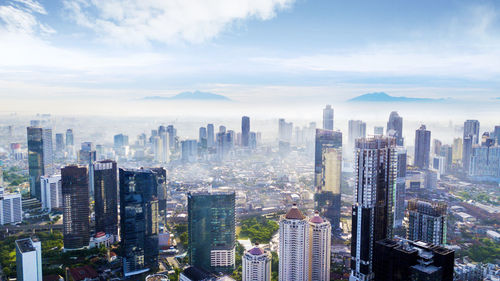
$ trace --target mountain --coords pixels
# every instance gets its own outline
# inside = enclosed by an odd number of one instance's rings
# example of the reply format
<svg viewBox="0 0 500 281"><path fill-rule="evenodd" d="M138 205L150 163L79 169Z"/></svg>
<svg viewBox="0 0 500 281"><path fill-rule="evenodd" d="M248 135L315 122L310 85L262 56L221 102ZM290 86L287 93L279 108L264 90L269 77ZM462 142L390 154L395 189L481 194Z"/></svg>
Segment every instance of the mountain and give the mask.
<svg viewBox="0 0 500 281"><path fill-rule="evenodd" d="M204 92L198 91L191 92L187 91L188 92L183 92L171 97L159 96L149 96L144 98L144 99L151 100L193 100L214 101L232 101L228 97L221 95L208 92Z"/></svg>
<svg viewBox="0 0 500 281"><path fill-rule="evenodd" d="M445 101L445 99L419 98L408 97L400 96L391 96L384 92L377 92L373 93L368 93L348 100L348 102L440 102Z"/></svg>

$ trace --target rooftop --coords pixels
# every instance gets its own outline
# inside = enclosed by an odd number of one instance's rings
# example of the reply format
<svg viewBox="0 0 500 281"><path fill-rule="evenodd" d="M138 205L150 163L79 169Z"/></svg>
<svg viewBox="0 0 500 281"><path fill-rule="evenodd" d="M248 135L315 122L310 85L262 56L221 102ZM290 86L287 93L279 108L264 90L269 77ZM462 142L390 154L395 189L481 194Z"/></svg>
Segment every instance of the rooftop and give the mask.
<svg viewBox="0 0 500 281"><path fill-rule="evenodd" d="M19 249L21 253L31 252L36 250L33 244L33 240L30 238L26 238L22 239L16 240L16 244Z"/></svg>
<svg viewBox="0 0 500 281"><path fill-rule="evenodd" d="M285 217L286 219L290 219L303 220L305 217L301 211L297 208L297 207L295 203L290 210L287 213Z"/></svg>

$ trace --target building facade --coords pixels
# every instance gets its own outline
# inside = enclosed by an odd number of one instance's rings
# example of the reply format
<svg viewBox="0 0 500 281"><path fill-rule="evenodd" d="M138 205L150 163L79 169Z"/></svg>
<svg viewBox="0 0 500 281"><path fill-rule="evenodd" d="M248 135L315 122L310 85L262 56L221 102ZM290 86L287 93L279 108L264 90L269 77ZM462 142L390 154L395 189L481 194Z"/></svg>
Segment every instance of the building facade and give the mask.
<svg viewBox="0 0 500 281"><path fill-rule="evenodd" d="M241 140L241 144L243 147L247 147L249 146L250 128L250 118L246 116L243 116L242 119L242 123L241 127L242 129Z"/></svg>
<svg viewBox="0 0 500 281"><path fill-rule="evenodd" d="M0 187L0 225L22 223L22 198L20 193L4 193L3 187Z"/></svg>
<svg viewBox="0 0 500 281"><path fill-rule="evenodd" d="M323 129L326 130L333 130L334 128L334 110L331 105L326 105L326 106L323 110Z"/></svg>
<svg viewBox="0 0 500 281"><path fill-rule="evenodd" d="M430 146L431 132L427 130L425 125L421 125L419 129L415 133L415 147L414 162L414 166L415 166L421 169L429 169L430 150Z"/></svg>
<svg viewBox="0 0 500 281"><path fill-rule="evenodd" d="M271 281L271 253L262 249L257 246L245 252L242 258L242 281Z"/></svg>
<svg viewBox="0 0 500 281"><path fill-rule="evenodd" d="M24 239L20 239L15 241L16 247L16 262L17 280L22 281L42 281L42 249L41 242L34 238L26 238Z"/></svg>
<svg viewBox="0 0 500 281"><path fill-rule="evenodd" d="M309 253L310 259L310 280L325 281L330 281L331 242L331 227L330 223L319 216L319 213L316 212L314 216L309 219L309 234L310 240L309 245L310 249Z"/></svg>
<svg viewBox="0 0 500 281"><path fill-rule="evenodd" d="M128 277L144 273L150 270L156 270L158 263L158 256L159 252L158 241L159 226L158 221L158 217L157 180L156 173L148 169L119 169L120 203L120 229L122 252L123 276Z"/></svg>
<svg viewBox="0 0 500 281"><path fill-rule="evenodd" d="M389 120L387 124L387 128L386 130L387 136L391 136L395 138L396 140L396 145L401 146L405 145L404 144L403 131L403 118L399 116L398 112L394 111L390 113Z"/></svg>
<svg viewBox="0 0 500 281"><path fill-rule="evenodd" d="M95 205L94 203L95 221L95 233L103 232L112 236L117 240L118 238L118 175L117 162L110 160L105 160L103 161L99 161L93 164L94 176L94 197Z"/></svg>
<svg viewBox="0 0 500 281"><path fill-rule="evenodd" d="M89 181L88 170L86 166L69 165L61 169L61 176L63 207L63 234L64 250L70 250L86 248L89 246L90 236L90 206L88 186L89 186Z"/></svg>
<svg viewBox="0 0 500 281"><path fill-rule="evenodd" d="M447 204L444 202L434 202L418 199L413 199L408 201L408 215L409 223L407 237L410 240L417 241L417 240L437 245L442 245L446 244L447 230Z"/></svg>
<svg viewBox="0 0 500 281"><path fill-rule="evenodd" d="M373 250L375 241L393 237L392 236L394 213L394 189L396 184L397 172L397 159L396 142L394 138L375 137L375 138L357 140L356 144L355 165L355 192L354 194L355 202L352 208L352 228L351 251L351 270L350 281L360 281L373 280L374 276L373 269Z"/></svg>
<svg viewBox="0 0 500 281"><path fill-rule="evenodd" d="M188 254L191 265L201 268L210 272L224 272L229 273L234 270L235 262L236 233L235 216L235 192L190 192L188 195L188 231L189 247Z"/></svg>
<svg viewBox="0 0 500 281"><path fill-rule="evenodd" d="M279 281L306 281L310 280L310 232L308 220L298 208L295 204L287 213L287 214L281 217L279 224Z"/></svg>
<svg viewBox="0 0 500 281"><path fill-rule="evenodd" d="M58 209L62 208L62 190L61 175L52 175L48 176L41 176L41 190L42 194L41 198L42 208L47 209L49 212L53 209Z"/></svg>

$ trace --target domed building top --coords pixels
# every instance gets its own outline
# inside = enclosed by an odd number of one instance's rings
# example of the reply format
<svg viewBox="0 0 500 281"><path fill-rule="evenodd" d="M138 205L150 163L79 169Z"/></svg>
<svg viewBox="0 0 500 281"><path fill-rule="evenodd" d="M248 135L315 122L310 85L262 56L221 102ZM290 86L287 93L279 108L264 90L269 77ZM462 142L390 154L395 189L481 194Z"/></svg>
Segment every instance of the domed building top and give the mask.
<svg viewBox="0 0 500 281"><path fill-rule="evenodd" d="M319 215L319 212L315 212L314 216L310 219L310 222L318 224L320 224L324 222L323 217L322 219Z"/></svg>
<svg viewBox="0 0 500 281"><path fill-rule="evenodd" d="M260 248L257 246L255 246L255 247L249 250L248 253L252 255L256 255L255 256L264 254L264 251Z"/></svg>
<svg viewBox="0 0 500 281"><path fill-rule="evenodd" d="M294 204L290 210L289 210L285 216L286 219L303 220L305 217L301 211L297 208L296 204Z"/></svg>

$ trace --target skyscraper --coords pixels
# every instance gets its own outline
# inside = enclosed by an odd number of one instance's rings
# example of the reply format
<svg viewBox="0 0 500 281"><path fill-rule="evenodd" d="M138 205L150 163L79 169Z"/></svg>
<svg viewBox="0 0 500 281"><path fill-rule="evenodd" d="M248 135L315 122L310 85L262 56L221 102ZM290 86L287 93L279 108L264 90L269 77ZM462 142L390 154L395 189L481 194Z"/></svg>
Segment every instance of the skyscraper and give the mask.
<svg viewBox="0 0 500 281"><path fill-rule="evenodd" d="M228 273L234 271L235 261L235 248L236 244L235 229L235 192L188 192L188 231L189 247L188 254L191 265L198 267L211 272L224 272Z"/></svg>
<svg viewBox="0 0 500 281"><path fill-rule="evenodd" d="M399 147L404 145L403 130L403 118L399 116L398 112L394 111L390 113L390 115L389 120L387 124L387 135L396 138L396 143Z"/></svg>
<svg viewBox="0 0 500 281"><path fill-rule="evenodd" d="M44 175L51 175L53 172L52 138L52 133L51 129L43 129L39 127L28 127L27 130L28 156L29 172L30 192L31 196L41 200L41 188L40 177Z"/></svg>
<svg viewBox="0 0 500 281"><path fill-rule="evenodd" d="M425 243L421 241L415 242L402 239L384 239L375 242L374 263L375 281L400 281L413 280L440 281L452 281L454 270L454 251L440 246Z"/></svg>
<svg viewBox="0 0 500 281"><path fill-rule="evenodd" d="M208 124L207 127L207 147L211 148L213 147L215 142L214 137L215 137L214 132L214 125L212 124Z"/></svg>
<svg viewBox="0 0 500 281"><path fill-rule="evenodd" d="M309 249L310 263L311 267L310 268L311 273L310 276L310 280L325 281L330 281L330 270L331 248L331 226L329 222L320 217L317 211L309 221L310 251Z"/></svg>
<svg viewBox="0 0 500 281"><path fill-rule="evenodd" d="M415 166L421 169L429 169L430 148L430 144L431 132L427 130L425 125L421 125L419 129L415 132L415 145L414 166Z"/></svg>
<svg viewBox="0 0 500 281"><path fill-rule="evenodd" d="M94 197L95 203L94 207L95 215L95 233L102 232L113 236L115 241L117 240L118 232L118 171L116 162L109 160L94 162Z"/></svg>
<svg viewBox="0 0 500 281"><path fill-rule="evenodd" d="M242 127L241 125L242 131L242 145L243 147L247 147L249 146L249 142L250 124L250 118L246 116L243 116L242 119Z"/></svg>
<svg viewBox="0 0 500 281"><path fill-rule="evenodd" d="M123 264L123 275L126 277L144 273L150 270L155 270L158 265L158 235L159 231L158 218L157 181L156 173L148 169L133 170L125 169L119 169L120 201L120 229Z"/></svg>
<svg viewBox="0 0 500 281"><path fill-rule="evenodd" d="M88 190L89 182L88 170L86 166L69 165L61 169L62 194L63 202L63 222L64 228L63 233L64 237L63 240L65 250L71 250L84 248L89 246L90 232L90 217L89 194Z"/></svg>
<svg viewBox="0 0 500 281"><path fill-rule="evenodd" d="M279 281L306 281L310 280L310 232L308 220L298 208L295 204L287 213L287 214L281 217L279 224Z"/></svg>
<svg viewBox="0 0 500 281"><path fill-rule="evenodd" d="M325 145L323 149L323 166L321 182L321 189L315 196L317 206L316 207L317 210L322 212L324 215L330 222L334 230L338 230L340 226L341 204L341 194L342 162L342 148L335 148L328 145Z"/></svg>
<svg viewBox="0 0 500 281"><path fill-rule="evenodd" d="M66 132L66 146L74 146L74 139L73 130L71 129L67 129Z"/></svg>
<svg viewBox="0 0 500 281"><path fill-rule="evenodd" d="M403 226L403 221L405 214L405 208L406 188L407 152L404 147L399 146L396 148L397 158L397 173L395 194L394 221L394 227L397 228Z"/></svg>
<svg viewBox="0 0 500 281"><path fill-rule="evenodd" d="M377 136L383 136L384 132L384 127L382 126L375 126L374 129L374 135Z"/></svg>
<svg viewBox="0 0 500 281"><path fill-rule="evenodd" d="M472 141L472 144L478 144L479 142L480 137L479 133L480 129L480 122L477 120L466 120L464 123L464 129L463 136L464 140L467 137L471 137Z"/></svg>
<svg viewBox="0 0 500 281"><path fill-rule="evenodd" d="M17 280L22 281L42 281L42 248L41 243L38 239L34 238L23 238L15 241L16 247L16 262Z"/></svg>
<svg viewBox="0 0 500 281"><path fill-rule="evenodd" d="M271 253L262 249L256 246L251 249L245 252L242 258L242 281L271 281Z"/></svg>
<svg viewBox="0 0 500 281"><path fill-rule="evenodd" d="M83 142L81 145L81 149L79 150L78 157L78 163L82 165L86 165L89 171L89 185L88 187L89 193L93 195L94 191L94 181L93 176L94 178L94 173L93 169L94 169L93 163L97 160L97 155L96 151L92 142Z"/></svg>
<svg viewBox="0 0 500 281"><path fill-rule="evenodd" d="M433 202L420 199L412 199L408 201L408 215L409 220L408 239L415 241L419 240L425 242L436 245L442 245L446 244L447 226L447 204L444 202Z"/></svg>
<svg viewBox="0 0 500 281"><path fill-rule="evenodd" d="M361 120L349 120L348 123L348 143L349 153L354 148L354 144L356 139L361 138L365 138L366 136L366 123Z"/></svg>
<svg viewBox="0 0 500 281"><path fill-rule="evenodd" d="M281 118L278 123L279 131L278 137L279 141L290 142L292 138L293 124L292 122L286 122L285 119Z"/></svg>
<svg viewBox="0 0 500 281"><path fill-rule="evenodd" d="M466 174L469 174L470 170L470 166L472 154L473 141L473 137L471 136L466 136L463 138L462 153L462 165L464 170Z"/></svg>
<svg viewBox="0 0 500 281"><path fill-rule="evenodd" d="M22 222L22 201L20 193L4 193L3 187L0 187L0 225L20 223Z"/></svg>
<svg viewBox="0 0 500 281"><path fill-rule="evenodd" d="M332 105L326 105L326 106L323 110L323 129L326 130L333 130L334 126L334 109L330 106Z"/></svg>
<svg viewBox="0 0 500 281"><path fill-rule="evenodd" d="M499 126L495 126L493 134L492 138L493 136L496 140L496 144L500 146L500 124Z"/></svg>
<svg viewBox="0 0 500 281"><path fill-rule="evenodd" d="M397 175L397 163L396 142L394 138L377 137L368 139L359 139L356 141L355 162L355 192L354 194L355 202L352 208L352 228L351 251L351 270L350 281L364 281L373 279L373 255L374 242L383 239L392 237L394 213L393 209L394 207L393 196Z"/></svg>
<svg viewBox="0 0 500 281"><path fill-rule="evenodd" d="M198 145L196 140L185 140L181 142L182 151L181 149L181 158L183 163L191 163L196 162L196 161L198 157Z"/></svg>
<svg viewBox="0 0 500 281"><path fill-rule="evenodd" d="M57 133L55 136L56 140L56 151L59 152L64 151L65 147L64 136L65 135L61 133Z"/></svg>
<svg viewBox="0 0 500 281"><path fill-rule="evenodd" d="M339 227L340 215L340 190L341 172L342 138L342 133L335 131L316 129L315 150L315 176L314 180L315 188L315 202L316 210L322 211L323 213L331 223L333 228L336 229Z"/></svg>
<svg viewBox="0 0 500 281"><path fill-rule="evenodd" d="M463 139L461 138L455 138L453 142L453 146L452 148L453 154L452 159L453 163L458 163L462 160L463 154L462 150L463 148Z"/></svg>
<svg viewBox="0 0 500 281"><path fill-rule="evenodd" d="M42 199L41 197L42 208L46 209L50 211L55 208L58 209L62 207L62 190L61 175L53 175L49 176L41 176L41 185Z"/></svg>

